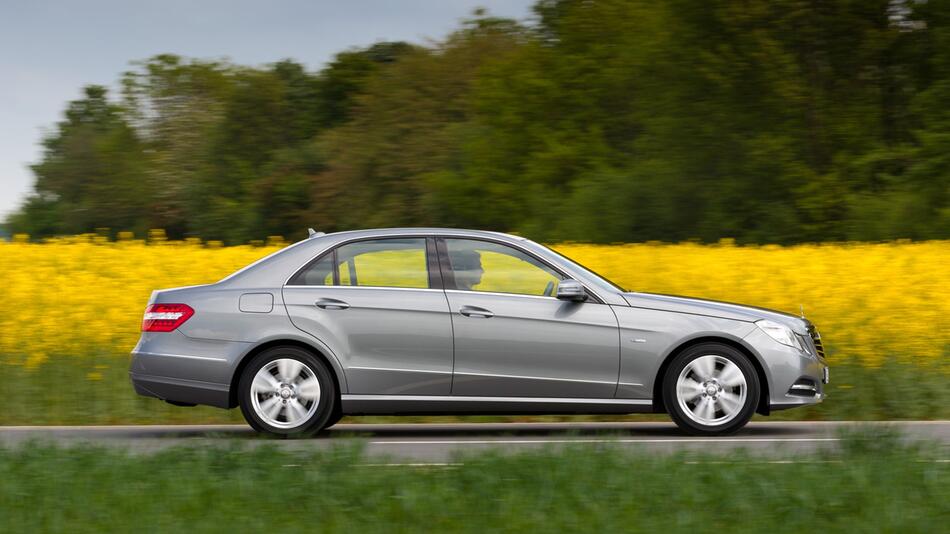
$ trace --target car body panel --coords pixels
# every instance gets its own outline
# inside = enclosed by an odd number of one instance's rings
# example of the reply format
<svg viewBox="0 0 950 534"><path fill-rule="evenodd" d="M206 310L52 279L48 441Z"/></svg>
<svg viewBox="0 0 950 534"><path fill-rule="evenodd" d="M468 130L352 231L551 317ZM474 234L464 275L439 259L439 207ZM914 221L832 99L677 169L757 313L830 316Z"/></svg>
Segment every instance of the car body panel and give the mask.
<svg viewBox="0 0 950 534"><path fill-rule="evenodd" d="M712 300L661 294L634 292L628 292L623 295L628 304L632 307L708 316L751 322L764 319L775 321L787 326L797 333L806 335L808 322L801 318L780 311L725 302Z"/></svg>
<svg viewBox="0 0 950 534"><path fill-rule="evenodd" d="M754 328L743 339L744 344L755 348L760 359L767 364L763 367L769 381L769 402L773 409L780 409L816 403L824 400L826 394L823 379L823 371L828 365L827 360L800 351L777 342L758 328ZM789 390L794 383L801 378L810 379L815 383L817 390L815 397L804 397L789 394Z"/></svg>
<svg viewBox="0 0 950 534"><path fill-rule="evenodd" d="M157 297L157 303L171 303L200 295L201 301L201 314L197 313L177 330L190 338L254 343L263 338L278 332L285 332L293 327L283 306L280 290L257 288L232 288L210 285L171 292L161 292ZM248 294L261 295L270 295L273 300L273 304L269 312L241 310L242 297Z"/></svg>
<svg viewBox="0 0 950 534"><path fill-rule="evenodd" d="M663 378L657 375L661 365L674 350L695 339L719 338L739 342L752 330L756 328L752 323L696 314L633 307L613 306L620 326L621 362L617 398L651 398L654 390L654 381Z"/></svg>
<svg viewBox="0 0 950 534"><path fill-rule="evenodd" d="M252 344L247 342L210 339L192 338L179 331L164 333L156 333L144 332L134 350L130 371L146 375L185 378L211 383L228 384L237 361L245 354Z"/></svg>
<svg viewBox="0 0 950 534"><path fill-rule="evenodd" d="M341 361L345 370L350 394L366 394L447 395L451 393L453 362L452 327L445 295L441 290L342 286L284 286L283 291L287 312L296 327L325 342ZM314 304L321 299L335 299L349 306L345 309L321 309Z"/></svg>
<svg viewBox="0 0 950 534"><path fill-rule="evenodd" d="M447 290L446 294L451 308L455 343L455 367L452 394L462 396L610 398L614 396L619 368L619 345L616 317L608 305L562 301L557 298L467 291ZM492 312L492 317L465 316L458 312L467 305Z"/></svg>

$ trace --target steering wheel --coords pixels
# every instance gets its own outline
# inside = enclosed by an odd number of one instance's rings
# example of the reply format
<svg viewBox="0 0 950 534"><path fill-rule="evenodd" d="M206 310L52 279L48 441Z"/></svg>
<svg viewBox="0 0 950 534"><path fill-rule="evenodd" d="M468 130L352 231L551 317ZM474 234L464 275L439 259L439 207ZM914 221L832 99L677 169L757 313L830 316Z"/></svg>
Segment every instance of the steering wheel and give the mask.
<svg viewBox="0 0 950 534"><path fill-rule="evenodd" d="M543 293L544 296L552 296L554 287L554 282L550 280L547 284Z"/></svg>

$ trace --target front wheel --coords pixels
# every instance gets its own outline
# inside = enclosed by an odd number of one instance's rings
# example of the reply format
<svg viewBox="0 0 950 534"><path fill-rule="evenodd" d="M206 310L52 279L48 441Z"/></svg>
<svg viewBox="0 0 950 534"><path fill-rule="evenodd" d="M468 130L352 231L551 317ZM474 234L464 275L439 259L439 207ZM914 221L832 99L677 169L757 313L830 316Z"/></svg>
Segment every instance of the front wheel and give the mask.
<svg viewBox="0 0 950 534"><path fill-rule="evenodd" d="M239 385L239 402L242 413L251 427L258 431L284 436L313 434L323 428L334 412L336 397L335 385L325 364L308 351L295 347L273 347L255 356L244 370Z"/></svg>
<svg viewBox="0 0 950 534"><path fill-rule="evenodd" d="M689 348L675 357L666 372L663 383L663 399L667 410L673 420L682 430L695 435L720 435L734 433L743 427L751 418L759 401L760 387L757 373L746 355L730 346L718 343L704 343Z"/></svg>

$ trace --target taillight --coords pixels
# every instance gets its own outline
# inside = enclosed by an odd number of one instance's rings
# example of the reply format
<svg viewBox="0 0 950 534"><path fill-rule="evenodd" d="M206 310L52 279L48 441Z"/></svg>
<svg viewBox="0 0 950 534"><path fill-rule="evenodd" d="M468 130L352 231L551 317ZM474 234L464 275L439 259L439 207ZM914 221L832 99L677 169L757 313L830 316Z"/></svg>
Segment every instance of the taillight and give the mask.
<svg viewBox="0 0 950 534"><path fill-rule="evenodd" d="M147 307L144 314L142 326L142 331L147 332L170 332L175 330L191 317L194 313L193 309L187 305L183 304L152 304Z"/></svg>

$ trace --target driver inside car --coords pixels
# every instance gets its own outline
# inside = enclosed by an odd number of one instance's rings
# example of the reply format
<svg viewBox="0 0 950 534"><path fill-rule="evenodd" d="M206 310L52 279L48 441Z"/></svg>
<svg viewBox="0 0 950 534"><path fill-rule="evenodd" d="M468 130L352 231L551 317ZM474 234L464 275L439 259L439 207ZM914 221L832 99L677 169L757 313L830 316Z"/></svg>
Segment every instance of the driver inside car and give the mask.
<svg viewBox="0 0 950 534"><path fill-rule="evenodd" d="M460 290L474 290L474 286L481 283L484 270L482 266L480 253L472 250L459 250L449 252L452 269L454 276L456 288Z"/></svg>

